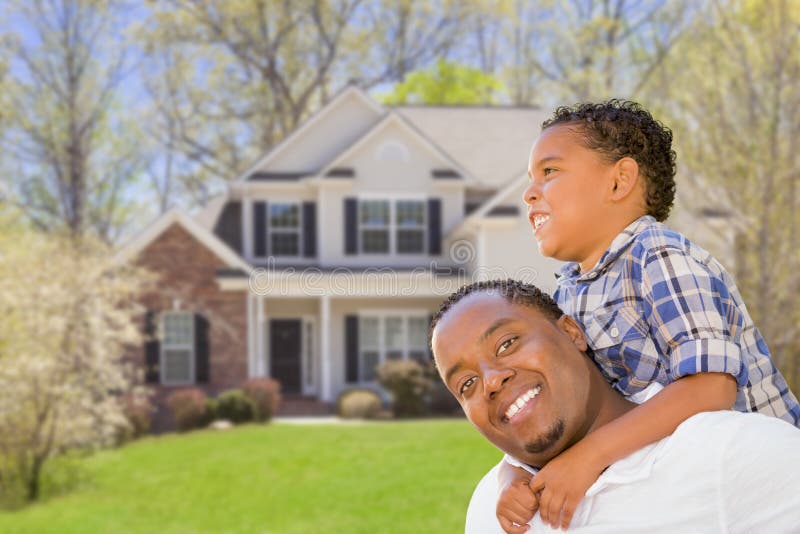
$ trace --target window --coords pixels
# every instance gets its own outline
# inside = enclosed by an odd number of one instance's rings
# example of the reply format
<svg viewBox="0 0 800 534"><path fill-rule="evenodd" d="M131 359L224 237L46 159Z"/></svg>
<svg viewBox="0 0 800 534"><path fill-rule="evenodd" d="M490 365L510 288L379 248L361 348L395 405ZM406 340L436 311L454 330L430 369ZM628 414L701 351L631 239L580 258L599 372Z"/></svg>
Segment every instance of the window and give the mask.
<svg viewBox="0 0 800 534"><path fill-rule="evenodd" d="M413 359L423 363L429 361L427 345L427 335L428 321L427 316L415 316L388 315L375 317L361 317L359 328L359 338L360 360L359 365L361 382L375 381L377 376L376 371L381 362L392 359Z"/></svg>
<svg viewBox="0 0 800 534"><path fill-rule="evenodd" d="M275 203L276 204L269 204L269 220L268 224L269 234L269 251L272 256L298 256L300 253L300 210L298 204Z"/></svg>
<svg viewBox="0 0 800 534"><path fill-rule="evenodd" d="M426 205L424 201L410 200L400 200L393 202L386 200L362 200L359 204L359 215L361 252L366 253L425 253Z"/></svg>
<svg viewBox="0 0 800 534"><path fill-rule="evenodd" d="M425 223L425 203L421 201L397 201L396 206L397 244L397 249L398 253L420 253L424 252Z"/></svg>
<svg viewBox="0 0 800 534"><path fill-rule="evenodd" d="M390 248L389 246L390 228L390 202L381 200L369 200L360 202L360 217L362 252L369 253L388 253Z"/></svg>
<svg viewBox="0 0 800 534"><path fill-rule="evenodd" d="M161 382L165 384L186 384L195 382L194 357L194 315L187 312L166 312L162 314L161 359Z"/></svg>

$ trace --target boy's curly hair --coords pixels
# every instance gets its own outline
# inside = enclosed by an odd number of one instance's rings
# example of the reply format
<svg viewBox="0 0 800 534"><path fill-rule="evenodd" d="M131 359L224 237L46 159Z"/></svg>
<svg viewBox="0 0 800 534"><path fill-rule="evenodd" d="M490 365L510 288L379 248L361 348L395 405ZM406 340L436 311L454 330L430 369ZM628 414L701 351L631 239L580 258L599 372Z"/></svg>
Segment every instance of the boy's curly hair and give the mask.
<svg viewBox="0 0 800 534"><path fill-rule="evenodd" d="M542 130L558 125L578 125L582 131L584 146L603 155L610 164L624 157L632 157L638 164L641 172L645 179L646 201L648 213L660 221L666 220L674 201L675 191L676 153L671 147L672 131L653 118L651 114L636 102L617 99L612 99L601 103L582 103L571 106L558 107L551 118L542 123Z"/></svg>

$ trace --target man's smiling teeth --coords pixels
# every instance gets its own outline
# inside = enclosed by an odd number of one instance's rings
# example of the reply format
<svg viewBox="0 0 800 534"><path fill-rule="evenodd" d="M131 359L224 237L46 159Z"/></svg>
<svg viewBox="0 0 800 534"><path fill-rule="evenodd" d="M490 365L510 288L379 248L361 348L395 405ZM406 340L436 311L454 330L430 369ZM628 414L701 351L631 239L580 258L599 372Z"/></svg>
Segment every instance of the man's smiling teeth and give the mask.
<svg viewBox="0 0 800 534"><path fill-rule="evenodd" d="M539 394L541 390L541 386L537 386L518 397L514 403L512 403L505 413L505 417L509 420L515 416L530 400L534 398Z"/></svg>
<svg viewBox="0 0 800 534"><path fill-rule="evenodd" d="M534 229L534 230L538 230L544 223L548 221L550 217L546 215L535 215L533 219Z"/></svg>

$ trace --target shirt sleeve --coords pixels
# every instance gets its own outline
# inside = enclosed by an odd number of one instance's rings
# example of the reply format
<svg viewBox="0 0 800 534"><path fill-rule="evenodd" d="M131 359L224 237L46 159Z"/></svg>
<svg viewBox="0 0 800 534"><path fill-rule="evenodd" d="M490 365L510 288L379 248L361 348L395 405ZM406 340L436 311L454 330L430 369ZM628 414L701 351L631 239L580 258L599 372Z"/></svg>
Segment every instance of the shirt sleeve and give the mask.
<svg viewBox="0 0 800 534"><path fill-rule="evenodd" d="M679 248L672 246L665 246L650 251L645 258L642 275L643 302L651 333L663 353L669 355L669 371L671 379L675 380L681 377L702 372L717 372L728 373L735 377L740 387L746 385L748 378L747 367L743 361L739 341L743 324L743 315L723 279Z"/></svg>

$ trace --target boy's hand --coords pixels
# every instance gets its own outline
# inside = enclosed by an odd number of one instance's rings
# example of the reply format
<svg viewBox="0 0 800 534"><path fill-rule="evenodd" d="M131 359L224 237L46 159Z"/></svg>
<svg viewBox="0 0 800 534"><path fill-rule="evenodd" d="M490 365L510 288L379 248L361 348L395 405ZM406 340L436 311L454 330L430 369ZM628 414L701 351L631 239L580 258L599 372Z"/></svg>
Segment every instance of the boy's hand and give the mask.
<svg viewBox="0 0 800 534"><path fill-rule="evenodd" d="M591 455L583 452L579 442L551 460L530 480L530 489L538 497L539 511L542 521L554 528L568 529L575 510L587 491L596 480L602 472L605 466L597 466L598 460Z"/></svg>
<svg viewBox="0 0 800 534"><path fill-rule="evenodd" d="M520 534L527 531L529 527L527 523L531 520L538 507L538 500L528 484L528 479L516 479L504 488L500 496L496 510L497 517L504 531L509 534Z"/></svg>

